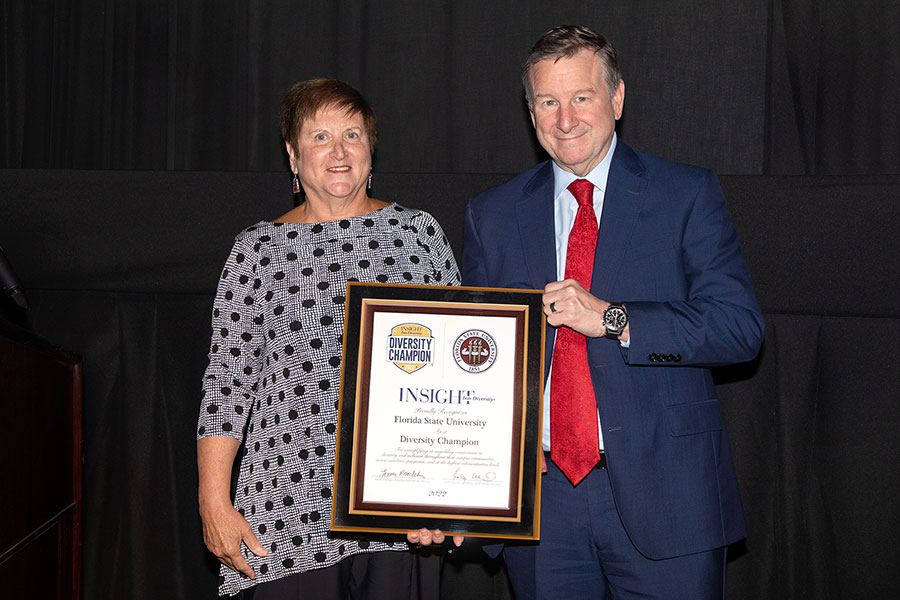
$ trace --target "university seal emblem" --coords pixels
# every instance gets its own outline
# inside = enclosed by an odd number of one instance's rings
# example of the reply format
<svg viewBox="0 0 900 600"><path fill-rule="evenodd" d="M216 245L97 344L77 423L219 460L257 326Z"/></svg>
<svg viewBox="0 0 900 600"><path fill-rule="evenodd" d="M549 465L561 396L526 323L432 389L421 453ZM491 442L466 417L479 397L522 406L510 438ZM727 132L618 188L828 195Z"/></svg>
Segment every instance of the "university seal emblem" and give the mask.
<svg viewBox="0 0 900 600"><path fill-rule="evenodd" d="M464 331L454 342L453 355L458 366L465 371L472 373L477 373L487 370L495 362L497 354L497 348L495 340L485 331L477 329Z"/></svg>

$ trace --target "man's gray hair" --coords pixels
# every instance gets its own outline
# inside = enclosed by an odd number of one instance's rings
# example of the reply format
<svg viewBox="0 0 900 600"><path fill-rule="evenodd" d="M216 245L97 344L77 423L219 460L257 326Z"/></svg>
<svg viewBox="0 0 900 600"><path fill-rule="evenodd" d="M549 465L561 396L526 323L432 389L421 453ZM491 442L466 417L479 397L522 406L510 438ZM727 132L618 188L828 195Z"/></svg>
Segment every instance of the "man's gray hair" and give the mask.
<svg viewBox="0 0 900 600"><path fill-rule="evenodd" d="M563 25L552 28L540 37L527 56L522 68L522 80L529 109L533 109L534 100L530 77L532 66L541 61L551 59L556 61L562 58L569 58L583 50L588 50L600 56L604 65L604 76L610 95L614 94L622 78L619 68L616 48L606 38L588 27L579 25Z"/></svg>

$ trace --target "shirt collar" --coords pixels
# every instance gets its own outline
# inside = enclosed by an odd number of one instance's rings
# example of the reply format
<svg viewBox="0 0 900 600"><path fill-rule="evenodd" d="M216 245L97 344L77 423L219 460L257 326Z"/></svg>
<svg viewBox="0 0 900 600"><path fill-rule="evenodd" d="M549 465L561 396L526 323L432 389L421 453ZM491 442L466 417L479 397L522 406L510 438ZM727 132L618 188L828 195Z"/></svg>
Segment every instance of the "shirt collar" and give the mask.
<svg viewBox="0 0 900 600"><path fill-rule="evenodd" d="M612 157L617 144L617 136L614 131L611 143L606 155L596 167L584 177L579 177L574 174L559 167L556 163L551 161L554 178L554 198L558 199L572 181L582 178L587 179L598 189L602 192L606 190L611 161Z"/></svg>

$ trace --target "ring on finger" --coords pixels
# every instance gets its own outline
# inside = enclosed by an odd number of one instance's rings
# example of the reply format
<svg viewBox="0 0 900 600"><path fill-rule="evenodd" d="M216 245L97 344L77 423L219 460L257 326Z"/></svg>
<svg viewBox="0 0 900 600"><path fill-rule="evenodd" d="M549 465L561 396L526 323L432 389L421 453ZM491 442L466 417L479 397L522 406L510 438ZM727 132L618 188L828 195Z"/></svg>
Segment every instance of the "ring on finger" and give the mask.
<svg viewBox="0 0 900 600"><path fill-rule="evenodd" d="M555 302L551 302L549 306L551 313L553 313L557 312L557 308L556 307Z"/></svg>

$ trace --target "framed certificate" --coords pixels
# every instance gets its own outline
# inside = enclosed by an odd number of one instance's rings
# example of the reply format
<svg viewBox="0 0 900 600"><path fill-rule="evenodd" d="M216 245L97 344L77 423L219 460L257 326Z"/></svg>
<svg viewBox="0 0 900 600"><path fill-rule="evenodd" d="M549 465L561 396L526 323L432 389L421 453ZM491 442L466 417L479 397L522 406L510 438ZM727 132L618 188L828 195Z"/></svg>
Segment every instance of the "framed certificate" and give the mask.
<svg viewBox="0 0 900 600"><path fill-rule="evenodd" d="M545 324L540 291L484 288L349 283L347 288L339 416L331 529L338 532L405 532L426 527L450 534L503 538L539 539L541 429Z"/></svg>

